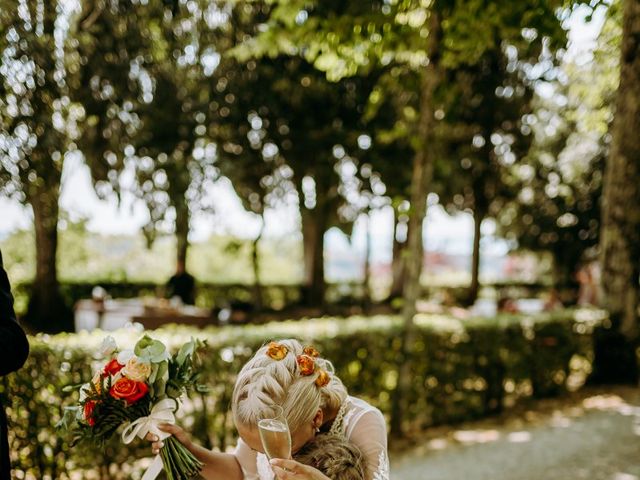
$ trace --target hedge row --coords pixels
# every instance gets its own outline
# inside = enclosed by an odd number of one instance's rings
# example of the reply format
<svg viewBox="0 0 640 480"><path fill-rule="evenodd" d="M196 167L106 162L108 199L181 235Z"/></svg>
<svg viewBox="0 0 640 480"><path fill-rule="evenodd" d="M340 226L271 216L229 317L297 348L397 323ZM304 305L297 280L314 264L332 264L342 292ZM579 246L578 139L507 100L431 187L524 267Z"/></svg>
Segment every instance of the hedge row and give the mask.
<svg viewBox="0 0 640 480"><path fill-rule="evenodd" d="M408 428L421 429L437 424L460 421L487 415L523 397L556 395L568 387L578 387L588 370L592 354L590 332L604 318L600 311L577 310L537 316L500 316L494 319L460 320L444 316L416 316L418 328L411 365L413 388L403 420ZM223 450L235 444L235 433L228 411L234 375L257 347L268 339L291 337L314 343L323 354L334 361L337 372L352 393L374 403L388 416L397 381L397 362L399 357L401 326L400 318L379 316L342 319L314 319L254 326L215 328L200 330L177 326L153 332L153 336L175 347L194 336L208 340L208 346L203 356L205 379L211 391L184 402L179 421L205 445ZM71 394L61 393L64 386L88 381L91 376L93 353L104 336L101 332L32 337L32 354L23 369L0 381L0 395L9 415L15 479L135 479L147 460L133 461L149 455L149 446L142 441L124 449L117 441L101 449L86 447L71 448L68 442L55 428L63 407L78 400ZM114 335L121 346L132 345L140 334L134 331L118 331Z"/></svg>

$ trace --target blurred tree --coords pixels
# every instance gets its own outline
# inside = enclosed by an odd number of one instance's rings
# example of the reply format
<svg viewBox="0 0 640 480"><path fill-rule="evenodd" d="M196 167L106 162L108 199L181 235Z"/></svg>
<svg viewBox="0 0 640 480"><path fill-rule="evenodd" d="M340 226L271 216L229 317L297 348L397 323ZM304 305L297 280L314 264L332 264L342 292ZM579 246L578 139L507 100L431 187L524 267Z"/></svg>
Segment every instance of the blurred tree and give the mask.
<svg viewBox="0 0 640 480"><path fill-rule="evenodd" d="M594 366L594 379L601 381L638 383L638 366L635 348L639 336L638 319L640 264L640 178L640 130L640 0L623 0L621 4L622 12L622 36L620 52L620 76L615 105L617 110L613 121L611 148L606 165L603 194L601 238L600 242L602 270L603 304L610 312L611 326L610 331L601 331L596 347L596 360Z"/></svg>
<svg viewBox="0 0 640 480"><path fill-rule="evenodd" d="M420 96L419 91L420 76L412 69L404 65L396 64L384 71L372 92L364 116L364 127L368 134L365 140L371 145L357 154L362 164L360 176L364 178L379 178L382 187L374 188L378 184L369 182L372 196L386 196L391 207L394 215L392 247L392 281L389 292L389 300L401 297L404 285L406 260L403 249L408 237L408 215L411 179L411 163L414 152L410 140L410 134ZM370 175L365 175L366 167L372 170Z"/></svg>
<svg viewBox="0 0 640 480"><path fill-rule="evenodd" d="M24 2L3 0L0 5L0 188L3 193L31 206L34 214L36 258L35 277L26 320L35 329L45 331L71 330L73 325L70 311L64 303L59 291L56 263L58 236L57 226L59 211L58 203L64 159L77 133L76 122L80 113L71 102L68 95L67 76L69 72L65 54L69 23L73 13L73 7L67 2L58 2L45 6L45 2Z"/></svg>
<svg viewBox="0 0 640 480"><path fill-rule="evenodd" d="M512 189L519 193L512 202L507 203L496 215L503 235L517 243L518 247L526 250L551 252L554 262L554 283L557 288L564 289L575 284L575 274L581 263L585 261L585 254L597 245L599 228L599 203L602 185L602 172L607 136L602 136L596 150L587 153L574 151L576 124L562 117L563 113L548 102L541 101L536 114L528 117L537 139L528 155L520 162L512 167L507 175Z"/></svg>
<svg viewBox="0 0 640 480"><path fill-rule="evenodd" d="M518 194L514 201L505 205L497 215L501 234L518 245L522 249L551 252L554 260L554 282L557 288L575 290L575 275L581 264L595 256L599 238L603 168L610 141L609 129L613 114L613 102L618 81L617 69L620 35L619 14L614 4L609 12L591 61L585 62L579 59L564 61L556 76L545 83L547 93L534 98L534 112L524 118L524 127L532 129L534 141L531 149L525 158L508 169L507 181ZM575 293L566 300L575 299Z"/></svg>
<svg viewBox="0 0 640 480"><path fill-rule="evenodd" d="M375 78L348 78L335 82L328 81L325 74L317 70L298 51L274 51L273 55L254 58L245 54L238 54L238 45L249 36L258 34L266 19L270 18L271 8L256 2L238 2L232 11L232 24L235 28L232 44L233 57L227 62L223 60L217 72L219 79L216 85L221 101L216 104L223 136L221 147L229 155L245 155L248 136L253 137L255 146L250 146L248 152L264 147L286 163L287 170L272 164L271 169L285 174L297 191L303 235L306 296L306 302L317 306L324 301L325 284L324 261L324 235L331 226L340 226L348 230L353 220L339 215L339 207L345 203L342 191L341 166L350 161L349 152L357 149L357 138L362 130L361 117ZM322 9L326 14L339 7L329 1ZM255 18L248 20L233 21L252 11ZM261 126L257 129L251 128L251 123Z"/></svg>
<svg viewBox="0 0 640 480"><path fill-rule="evenodd" d="M531 102L534 78L528 78L521 66L524 62L533 61L539 54L539 48L530 48L531 52L520 51L497 40L474 65L463 65L448 72L447 90L444 94L443 109L438 112L444 119L438 139L442 145L443 161L436 173L437 192L441 201L450 213L470 210L473 216L474 228L471 269L471 281L466 301L472 305L478 296L479 280L481 225L485 218L497 215L503 203L516 193L503 182L504 170L526 154L530 144L530 129L523 122L524 116L532 111Z"/></svg>
<svg viewBox="0 0 640 480"><path fill-rule="evenodd" d="M91 87L80 92L77 100L85 106L87 119L81 140L81 147L90 166L98 195L107 196L114 190L119 196L124 188L144 201L149 211L149 220L143 229L149 242L153 242L158 230L167 230L166 224L172 220L177 241L177 261L186 262L190 219L194 210L212 208L203 202L203 194L207 185L217 178L218 170L213 166L215 149L205 138L209 97L207 88L202 88L219 57L210 47L211 19L206 16L207 6L205 2L191 2L189 7L177 2L168 4L136 5L126 2L97 2L85 4L85 10L78 24L78 53L81 65L79 81ZM123 187L121 175L134 173L134 181Z"/></svg>
<svg viewBox="0 0 640 480"><path fill-rule="evenodd" d="M265 222L264 217L266 208L275 206L282 201L286 201L289 194L296 191L291 183L292 171L286 164L280 150L266 131L271 118L258 114L265 111L270 101L269 89L259 88L255 62L242 63L223 55L249 34L255 34L264 18L268 7L260 2L239 3L233 6L223 0L211 5L221 18L214 31L216 51L220 53L220 60L213 73L210 90L209 116L208 136L217 144L218 164L221 174L229 178L245 209L260 217L260 226L257 234L253 239L250 253L253 272L254 292L254 305L259 310L262 306L260 259L260 242L264 232Z"/></svg>

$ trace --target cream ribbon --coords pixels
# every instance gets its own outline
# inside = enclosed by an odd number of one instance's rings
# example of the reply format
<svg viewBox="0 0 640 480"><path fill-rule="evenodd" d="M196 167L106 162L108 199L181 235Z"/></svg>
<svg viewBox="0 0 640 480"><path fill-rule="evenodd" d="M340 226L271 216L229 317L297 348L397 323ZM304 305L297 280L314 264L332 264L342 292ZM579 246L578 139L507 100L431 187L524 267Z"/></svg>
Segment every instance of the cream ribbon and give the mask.
<svg viewBox="0 0 640 480"><path fill-rule="evenodd" d="M131 443L136 436L143 440L149 432L156 435L161 441L171 436L171 434L160 430L157 426L161 423L175 424L175 417L174 412L177 407L175 400L170 398L166 398L155 404L148 416L139 418L128 425L122 433L122 440L125 445ZM141 480L154 480L162 470L163 466L161 456L157 454L152 463L146 471Z"/></svg>

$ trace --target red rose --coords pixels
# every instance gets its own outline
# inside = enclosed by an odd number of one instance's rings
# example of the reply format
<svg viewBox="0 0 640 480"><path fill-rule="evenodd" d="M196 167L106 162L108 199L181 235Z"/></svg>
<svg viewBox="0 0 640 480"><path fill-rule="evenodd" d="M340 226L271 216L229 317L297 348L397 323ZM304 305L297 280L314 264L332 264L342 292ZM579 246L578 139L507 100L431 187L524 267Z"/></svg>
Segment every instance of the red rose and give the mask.
<svg viewBox="0 0 640 480"><path fill-rule="evenodd" d="M127 401L129 404L134 403L144 397L148 391L148 386L144 383L131 380L125 377L122 377L114 383L110 390L111 396L117 399L121 399Z"/></svg>
<svg viewBox="0 0 640 480"><path fill-rule="evenodd" d="M95 425L95 420L93 417L93 412L97 401L89 400L85 402L83 411L85 420L86 420L88 424L92 427Z"/></svg>
<svg viewBox="0 0 640 480"><path fill-rule="evenodd" d="M104 368L104 374L112 375L112 376L118 373L118 372L125 366L120 364L117 360L118 359L112 359Z"/></svg>

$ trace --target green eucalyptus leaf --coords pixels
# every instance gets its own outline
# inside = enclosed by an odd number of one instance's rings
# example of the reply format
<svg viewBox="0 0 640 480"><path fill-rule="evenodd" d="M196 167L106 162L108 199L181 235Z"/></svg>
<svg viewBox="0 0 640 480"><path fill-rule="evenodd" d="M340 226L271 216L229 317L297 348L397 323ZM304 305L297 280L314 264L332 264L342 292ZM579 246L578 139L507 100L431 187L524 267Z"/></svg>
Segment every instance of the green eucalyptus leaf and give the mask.
<svg viewBox="0 0 640 480"><path fill-rule="evenodd" d="M134 352L140 358L151 363L158 363L168 359L168 353L165 346L162 342L151 338L147 335L144 335L138 342L135 347Z"/></svg>
<svg viewBox="0 0 640 480"><path fill-rule="evenodd" d="M193 355L196 349L196 341L192 338L189 342L185 343L180 349L177 355L175 360L178 366L182 366L184 363L187 357Z"/></svg>

